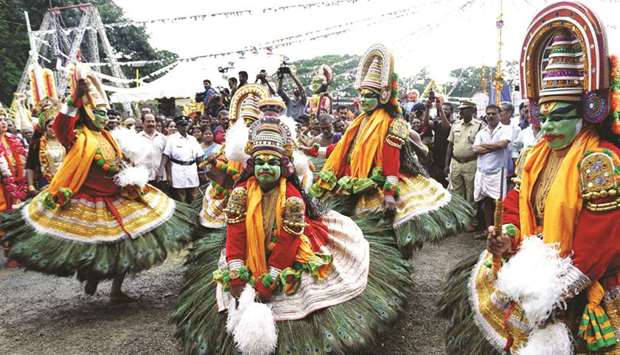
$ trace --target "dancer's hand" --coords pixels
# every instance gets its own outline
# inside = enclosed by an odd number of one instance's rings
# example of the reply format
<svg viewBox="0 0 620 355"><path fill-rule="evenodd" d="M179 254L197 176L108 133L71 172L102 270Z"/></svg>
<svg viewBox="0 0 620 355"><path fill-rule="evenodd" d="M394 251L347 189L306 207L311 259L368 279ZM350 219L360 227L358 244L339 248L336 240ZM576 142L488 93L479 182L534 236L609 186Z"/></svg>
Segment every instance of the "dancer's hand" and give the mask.
<svg viewBox="0 0 620 355"><path fill-rule="evenodd" d="M232 284L234 285L230 285L230 294L235 298L239 298L245 286L245 284Z"/></svg>
<svg viewBox="0 0 620 355"><path fill-rule="evenodd" d="M76 98L74 99L79 99L81 98L88 93L88 84L85 79L79 79L76 84L76 92L75 90Z"/></svg>
<svg viewBox="0 0 620 355"><path fill-rule="evenodd" d="M384 198L384 215L388 217L392 217L395 215L396 211L396 203L395 199L393 195L385 195Z"/></svg>
<svg viewBox="0 0 620 355"><path fill-rule="evenodd" d="M487 250L492 254L496 256L503 256L511 250L512 244L511 237L503 232L500 236L498 236L494 226L489 226L487 233Z"/></svg>
<svg viewBox="0 0 620 355"><path fill-rule="evenodd" d="M268 303L270 302L272 298L273 292L271 289L266 287L259 281L260 282L256 282L255 286L256 294L259 299L262 303Z"/></svg>

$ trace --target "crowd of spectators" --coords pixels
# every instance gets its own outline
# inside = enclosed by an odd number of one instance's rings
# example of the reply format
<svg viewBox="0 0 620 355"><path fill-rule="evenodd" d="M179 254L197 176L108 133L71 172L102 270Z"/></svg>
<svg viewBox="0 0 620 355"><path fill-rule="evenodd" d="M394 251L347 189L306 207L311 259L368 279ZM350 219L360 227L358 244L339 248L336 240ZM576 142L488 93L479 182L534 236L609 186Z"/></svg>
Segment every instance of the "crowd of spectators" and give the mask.
<svg viewBox="0 0 620 355"><path fill-rule="evenodd" d="M469 100L461 101L457 104L446 102L440 97L428 99L417 101L419 95L418 91L411 91L402 97L402 105L405 117L430 153L419 158L429 175L441 183L453 193L460 195L477 208L479 217L468 229L472 231L477 229L484 230L493 223L493 213L496 201L511 187L517 161L522 150L535 144L539 138L540 124L537 119L530 116L527 102L520 103L519 114L515 116L515 108L510 102L503 102L499 105L488 104L485 108L485 114L477 118L478 106Z"/></svg>
<svg viewBox="0 0 620 355"><path fill-rule="evenodd" d="M248 72L241 71L238 78L232 76L228 81L229 88L213 88L209 79L203 81L204 91L196 95L195 101L203 104L204 110L200 112L194 112L188 116L178 115L174 117L157 113L151 107L142 107L139 119L127 118L123 120L118 112L111 109L108 113L109 120L106 128L111 131L119 127L135 130L141 136L151 142L147 165L149 172L149 183L168 193L176 199L190 203L200 196L197 192L197 188L208 183L207 173L203 168L207 164L200 164L219 152L226 136L226 132L230 126L229 107L231 97L237 89L248 83ZM273 94L278 93L287 105L287 114L294 118L298 124L299 141L308 146L318 145L323 147L337 142L353 119L358 114L346 105L339 105L331 112L322 111L317 117L311 117L305 112L306 95L303 87L297 78L293 76L296 87L292 93L292 99L288 97L280 81L276 89L269 87ZM256 82L266 82L266 76L259 74Z"/></svg>
<svg viewBox="0 0 620 355"><path fill-rule="evenodd" d="M493 223L494 202L510 185L520 151L534 144L539 138L540 124L530 117L528 104L522 103L516 116L513 104L488 105L483 116L477 117L477 105L471 101L448 102L431 94L422 99L417 89L402 93L401 104L404 117L409 123L413 142L419 143L418 158L429 175L454 193L460 195L478 208L480 217L469 230L481 229ZM204 91L196 95L196 101L203 104L204 110L187 116L171 117L157 113L148 107L142 107L139 118L123 118L115 111L109 110L107 129L111 131L119 127L135 130L140 135L151 142L147 166L151 183L179 200L190 203L198 197L197 188L209 181L201 163L219 152L230 124L228 106L235 91L248 83L248 72L240 71L238 78L232 76L228 81L228 88L213 88L209 79L203 81ZM297 122L298 136L301 145L307 147L324 147L338 142L359 111L355 103L348 105L338 104L333 108L323 109L316 115L308 115L306 92L300 81L288 71L294 88L288 94L283 86L287 75L279 75L275 90L262 71L255 80L266 85L272 93L281 96L287 107L287 114ZM29 130L18 131L9 119L6 130L19 138L27 150L32 134ZM500 184L502 175L506 180Z"/></svg>

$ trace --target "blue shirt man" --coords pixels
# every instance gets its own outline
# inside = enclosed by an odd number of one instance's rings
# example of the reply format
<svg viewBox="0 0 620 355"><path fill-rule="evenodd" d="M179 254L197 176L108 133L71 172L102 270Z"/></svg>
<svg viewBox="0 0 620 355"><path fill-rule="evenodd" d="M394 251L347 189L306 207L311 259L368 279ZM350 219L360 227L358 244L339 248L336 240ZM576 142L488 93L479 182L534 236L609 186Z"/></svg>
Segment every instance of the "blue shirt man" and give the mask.
<svg viewBox="0 0 620 355"><path fill-rule="evenodd" d="M205 79L203 82L203 85L205 89L203 100L203 102L205 106L206 107L211 97L212 97L218 93L211 87L211 83L209 79Z"/></svg>

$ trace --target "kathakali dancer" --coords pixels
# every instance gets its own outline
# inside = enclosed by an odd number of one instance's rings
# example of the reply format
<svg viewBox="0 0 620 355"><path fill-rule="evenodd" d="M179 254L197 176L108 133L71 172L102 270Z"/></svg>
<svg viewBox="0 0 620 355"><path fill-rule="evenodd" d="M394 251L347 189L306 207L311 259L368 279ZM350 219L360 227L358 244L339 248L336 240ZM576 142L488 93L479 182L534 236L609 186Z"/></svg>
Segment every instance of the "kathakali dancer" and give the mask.
<svg viewBox="0 0 620 355"><path fill-rule="evenodd" d="M235 142L228 138L218 152L213 156L208 158L205 162L211 182L206 191L203 199L200 214L200 224L206 228L223 228L226 224L223 210L233 185L242 172L243 157L227 154L226 152L232 152L243 151L243 142ZM258 104L260 100L269 98L269 93L264 86L256 84L246 84L235 92L231 100L229 115L231 123L228 135L234 134L235 131L247 131L247 127L260 118L261 114Z"/></svg>
<svg viewBox="0 0 620 355"><path fill-rule="evenodd" d="M456 195L451 195L441 184L425 175L419 164L408 124L403 118L398 101L398 91L397 76L394 72L394 58L384 45L376 44L369 49L360 62L357 73L356 86L361 96L362 113L352 122L338 143L324 148L314 147L308 151L310 155L326 156L327 160L311 192L314 197L324 198L331 195L337 199L344 195L353 196L356 203L355 214L385 212L394 215L393 226L395 230L399 247L403 253L409 254L416 243L434 240L461 230L468 224L472 214L471 208L465 200Z"/></svg>
<svg viewBox="0 0 620 355"><path fill-rule="evenodd" d="M489 229L488 248L478 258L463 261L453 273L441 301L441 310L450 320L447 336L448 353L469 354L512 353L519 354L619 354L618 333L620 326L620 93L620 69L617 57L608 57L605 28L595 14L581 3L560 2L548 6L538 13L531 23L524 41L520 67L522 96L529 100L532 113L539 115L543 140L532 147L522 166L518 187L509 193L503 202L503 218L495 223L503 230Z"/></svg>
<svg viewBox="0 0 620 355"><path fill-rule="evenodd" d="M318 68L316 73L312 78L310 88L313 94L310 98L307 105L307 113L310 117L310 120L316 120L321 113L325 113L332 114L332 99L328 91L329 86L333 79L333 71L328 65L324 64Z"/></svg>
<svg viewBox="0 0 620 355"><path fill-rule="evenodd" d="M26 164L26 173L28 180L28 188L30 192L34 192L39 191L50 183L58 170L66 154L66 148L63 146L52 128L53 122L59 110L57 101L51 99L47 99L42 102L39 110L36 114L39 120L35 125L35 131L28 150L28 154Z"/></svg>
<svg viewBox="0 0 620 355"><path fill-rule="evenodd" d="M353 220L334 211L321 211L308 200L295 171L294 139L290 128L275 116L265 116L250 127L249 138L235 137L247 143L246 152L249 156L243 173L230 195L225 208L227 226L225 230L211 230L209 235L196 242L188 257L184 286L178 301L174 318L177 324L177 333L186 354L235 354L239 351L245 354L340 353L357 353L374 343L378 337L399 314L410 285L408 265L400 256L393 240L382 237L392 231L377 225L376 220L367 220L357 225Z"/></svg>
<svg viewBox="0 0 620 355"><path fill-rule="evenodd" d="M28 189L31 194L39 191L50 183L53 177L56 173L66 154L66 149L56 137L55 133L52 127L53 122L60 108L53 75L49 69L39 69L45 74L40 77L34 74L34 69L31 74L31 84L33 95L33 100L35 108L33 113L34 123L34 133L29 146L26 164L26 175L28 179Z"/></svg>
<svg viewBox="0 0 620 355"><path fill-rule="evenodd" d="M163 261L170 252L178 250L189 241L195 217L190 207L174 201L148 184L148 171L139 165L133 166L129 159L134 163L144 158L142 145L135 146L136 135L129 141L116 141L106 129L108 101L97 77L86 67L81 65L74 67L71 76L71 96L54 121L53 127L57 137L67 150L66 157L47 187L21 208L3 216L0 228L5 234L4 239L10 246L9 257L21 263L25 268L55 275L69 277L75 274L80 281L86 281L85 290L86 294L94 294L100 280L113 279L111 297L112 302L122 302L130 300L120 289L126 273L137 273Z"/></svg>
<svg viewBox="0 0 620 355"><path fill-rule="evenodd" d="M226 224L225 219L224 208L235 181L239 178L248 156L244 152L246 139L239 140L235 138L247 136L249 126L260 117L274 117L282 120L291 130L295 130L295 124L291 117L281 116L286 109L284 102L278 97L269 97L268 93L261 85L249 84L237 91L231 102L231 127L227 133L227 140L217 153L206 162L208 169L208 175L211 181L205 192L200 213L200 225L206 228L224 228ZM308 160L298 152L294 152L298 157L296 165L296 171L306 171L305 166L309 164ZM300 179L303 186L309 187L312 181L312 173L308 170ZM199 228L196 232L197 236L205 231Z"/></svg>

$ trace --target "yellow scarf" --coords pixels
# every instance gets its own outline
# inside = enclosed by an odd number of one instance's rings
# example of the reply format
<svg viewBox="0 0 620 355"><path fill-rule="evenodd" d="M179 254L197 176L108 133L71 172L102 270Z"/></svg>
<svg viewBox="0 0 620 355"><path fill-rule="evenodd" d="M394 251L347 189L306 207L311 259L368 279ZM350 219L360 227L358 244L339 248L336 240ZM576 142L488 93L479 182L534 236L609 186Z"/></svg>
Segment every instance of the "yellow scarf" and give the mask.
<svg viewBox="0 0 620 355"><path fill-rule="evenodd" d="M266 257L266 237L263 225L263 214L261 205L262 195L262 191L255 177L249 178L246 186L248 199L247 204L247 211L245 224L246 228L246 264L254 277L258 277L269 272ZM278 231L281 230L283 219L283 212L286 199L286 189L287 183L285 178L280 178L278 186L278 196L276 206L276 227Z"/></svg>
<svg viewBox="0 0 620 355"><path fill-rule="evenodd" d="M384 141L386 137L392 119L385 109L377 109L371 115L358 136L358 131L365 117L367 117L365 113L360 114L352 123L346 131L344 135L339 141L324 165L323 170L328 171L333 171L339 178L343 175L345 167L347 163L347 156L349 148L357 136L357 140L351 154L351 172L350 176L356 178L367 178L373 166L383 167L383 159L382 154Z"/></svg>
<svg viewBox="0 0 620 355"><path fill-rule="evenodd" d="M102 134L111 144L119 157L122 157L122 153L116 142L108 131L103 130L99 132L93 132L84 125L81 129L81 133L77 135L75 143L70 149L50 184L49 191L52 195L56 194L60 188L69 188L72 193L77 193L87 177L97 149L97 143L96 134Z"/></svg>
<svg viewBox="0 0 620 355"><path fill-rule="evenodd" d="M579 183L579 171L577 167L585 152L599 146L599 138L592 128L585 128L577 136L568 151L551 186L545 202L543 233L544 242L550 244L559 242L561 255L566 256L571 254L574 229L575 224L582 208L582 201ZM537 178L546 164L551 150L545 141L540 141L530 152L523 168L519 198L521 237L527 237L537 234L534 210L531 204L532 195Z"/></svg>

